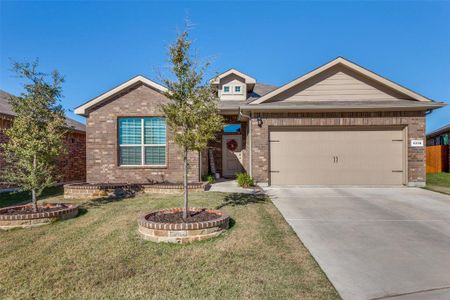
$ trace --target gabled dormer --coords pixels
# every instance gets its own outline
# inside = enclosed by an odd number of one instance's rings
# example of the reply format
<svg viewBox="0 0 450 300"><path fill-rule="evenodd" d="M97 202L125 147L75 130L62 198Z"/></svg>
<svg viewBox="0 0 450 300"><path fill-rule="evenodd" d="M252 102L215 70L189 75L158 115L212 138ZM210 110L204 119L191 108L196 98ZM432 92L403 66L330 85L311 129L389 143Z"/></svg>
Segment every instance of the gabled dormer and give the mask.
<svg viewBox="0 0 450 300"><path fill-rule="evenodd" d="M243 101L247 99L247 93L250 93L253 89L256 83L255 79L235 69L231 69L221 74L220 74L210 81L212 86L217 89L217 94L220 100L224 100L225 101L229 100L234 101Z"/></svg>

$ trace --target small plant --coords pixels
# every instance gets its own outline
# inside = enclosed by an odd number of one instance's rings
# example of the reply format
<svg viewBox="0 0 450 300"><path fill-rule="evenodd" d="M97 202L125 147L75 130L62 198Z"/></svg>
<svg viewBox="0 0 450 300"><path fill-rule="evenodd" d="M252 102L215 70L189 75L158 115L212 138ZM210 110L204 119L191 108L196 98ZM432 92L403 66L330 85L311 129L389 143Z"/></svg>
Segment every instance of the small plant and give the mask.
<svg viewBox="0 0 450 300"><path fill-rule="evenodd" d="M242 172L236 174L237 178L237 182L239 186L244 188L253 187L254 185L254 180L251 176L244 172Z"/></svg>
<svg viewBox="0 0 450 300"><path fill-rule="evenodd" d="M215 181L215 179L213 175L209 174L207 175L203 175L202 177L202 181L206 181L210 184L213 184Z"/></svg>

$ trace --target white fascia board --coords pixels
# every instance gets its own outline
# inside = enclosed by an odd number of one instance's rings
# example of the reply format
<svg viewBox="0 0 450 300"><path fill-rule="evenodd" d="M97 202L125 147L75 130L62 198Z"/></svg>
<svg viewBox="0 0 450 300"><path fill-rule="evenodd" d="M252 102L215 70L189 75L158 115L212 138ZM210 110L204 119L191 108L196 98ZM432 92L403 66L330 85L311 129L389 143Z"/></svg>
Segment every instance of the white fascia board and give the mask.
<svg viewBox="0 0 450 300"><path fill-rule="evenodd" d="M210 81L211 84L216 85L220 83L220 79L221 79L231 74L234 74L244 79L246 84L254 84L256 83L256 79L237 70L232 68L232 69L229 70L223 73L218 75L212 79Z"/></svg>

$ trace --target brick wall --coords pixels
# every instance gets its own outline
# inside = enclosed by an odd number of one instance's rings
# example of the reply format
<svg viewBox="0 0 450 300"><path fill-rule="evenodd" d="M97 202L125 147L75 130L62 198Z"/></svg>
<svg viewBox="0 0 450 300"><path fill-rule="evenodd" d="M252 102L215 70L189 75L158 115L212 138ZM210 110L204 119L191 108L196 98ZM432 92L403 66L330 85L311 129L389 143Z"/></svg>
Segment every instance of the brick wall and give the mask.
<svg viewBox="0 0 450 300"><path fill-rule="evenodd" d="M57 160L57 176L59 176L59 181L65 182L82 181L86 181L86 134L83 132L71 131L66 136L64 142L66 146L66 154ZM12 125L12 118L2 118L0 115L0 143L7 143L7 138L4 131ZM0 152L0 169L5 165Z"/></svg>
<svg viewBox="0 0 450 300"><path fill-rule="evenodd" d="M11 118L3 117L0 114L0 144L6 143L8 139L7 138L5 134L5 130L11 126L12 120ZM1 154L1 152L0 153L0 170L4 167L5 163ZM0 178L0 182L2 181ZM2 151L1 149L0 150L1 151Z"/></svg>
<svg viewBox="0 0 450 300"><path fill-rule="evenodd" d="M259 182L268 182L269 178L269 126L372 126L377 126L398 125L407 126L408 130L408 180L411 185L424 185L426 173L425 147L410 147L410 139L423 139L425 142L425 116L424 112L356 112L354 113L263 113L255 114L251 120L252 132L252 159L253 177ZM262 127L258 127L256 119L259 114L263 119L263 123Z"/></svg>
<svg viewBox="0 0 450 300"><path fill-rule="evenodd" d="M160 93L145 85L141 84L125 91L90 111L87 120L87 182L94 183L143 183L153 181L161 182L165 181L172 182L183 182L183 158L173 140L173 136L169 128L167 132L167 167L142 167L138 166L130 167L119 166L118 157L118 117L129 117L162 116L160 109L160 104L165 103L169 100ZM189 161L190 167L189 182L199 182L199 154L195 152L189 154Z"/></svg>
<svg viewBox="0 0 450 300"><path fill-rule="evenodd" d="M62 157L58 159L57 168L57 172L61 177L61 181L66 182L72 182L76 181L85 182L86 180L86 134L83 132L74 132L76 131L67 134L64 141L65 145L66 153Z"/></svg>

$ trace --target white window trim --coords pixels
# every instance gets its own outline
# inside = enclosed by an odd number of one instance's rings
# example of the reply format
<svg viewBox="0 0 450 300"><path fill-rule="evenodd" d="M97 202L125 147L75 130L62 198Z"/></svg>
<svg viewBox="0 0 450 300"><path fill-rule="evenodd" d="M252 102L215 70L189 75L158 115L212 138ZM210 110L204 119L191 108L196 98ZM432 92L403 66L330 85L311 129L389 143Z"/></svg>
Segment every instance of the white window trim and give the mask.
<svg viewBox="0 0 450 300"><path fill-rule="evenodd" d="M243 93L243 86L241 85L234 85L233 88L233 94L240 95L244 94ZM240 92L236 92L236 87L240 87Z"/></svg>
<svg viewBox="0 0 450 300"><path fill-rule="evenodd" d="M228 95L232 94L233 88L231 85L224 85L222 89L222 93L226 95ZM229 89L229 91L227 92L225 92L225 87L228 87Z"/></svg>
<svg viewBox="0 0 450 300"><path fill-rule="evenodd" d="M144 121L145 117L137 117L141 119L141 143L139 144L125 144L123 145L119 143L119 151L120 151L122 147L141 147L141 164L137 165L130 165L120 164L120 153L119 156L119 167L155 167L159 168L163 167L167 167L167 123L166 126L166 143L164 144L145 144L144 141L144 126L145 122ZM165 164L145 164L145 147L147 147L148 146L164 146L165 148ZM119 117L122 118L126 118L128 117ZM128 118L133 118L134 117L130 117Z"/></svg>

